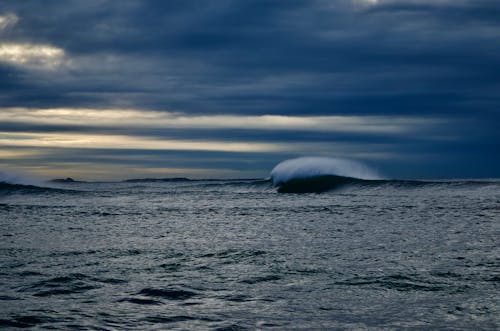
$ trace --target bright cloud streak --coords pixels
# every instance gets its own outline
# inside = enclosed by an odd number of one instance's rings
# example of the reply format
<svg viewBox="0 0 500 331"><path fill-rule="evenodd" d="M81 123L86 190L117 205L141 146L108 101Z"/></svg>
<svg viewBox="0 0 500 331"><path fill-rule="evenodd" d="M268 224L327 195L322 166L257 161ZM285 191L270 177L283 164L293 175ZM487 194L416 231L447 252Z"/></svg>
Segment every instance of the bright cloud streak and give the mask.
<svg viewBox="0 0 500 331"><path fill-rule="evenodd" d="M84 126L91 127L119 127L154 128L191 128L214 129L246 129L281 130L369 133L402 133L415 131L425 126L436 124L437 120L433 119L405 117L383 116L291 116L273 115L251 116L229 115L214 115L190 116L178 113L168 112L132 110L61 109L37 109L15 108L1 108L0 122L39 124Z"/></svg>
<svg viewBox="0 0 500 331"><path fill-rule="evenodd" d="M15 159L29 158L37 156L41 156L44 154L40 151L34 150L27 150L23 149L21 150L0 150L0 159L12 159L17 158Z"/></svg>
<svg viewBox="0 0 500 331"><path fill-rule="evenodd" d="M24 66L32 68L47 69L54 69L62 63L65 53L62 49L48 45L41 45L25 43L0 43L0 62L4 62L18 66Z"/></svg>
<svg viewBox="0 0 500 331"><path fill-rule="evenodd" d="M50 45L26 43L7 42L3 43L0 43L0 62L4 62L13 65L38 69L54 69L61 64L65 55L64 50ZM0 15L0 32L1 32L17 24L19 17L12 13Z"/></svg>
<svg viewBox="0 0 500 331"><path fill-rule="evenodd" d="M241 152L269 152L280 151L285 149L284 145L267 143L229 142L209 141L194 141L178 140L158 139L136 136L112 135L84 134L62 133L12 133L0 132L0 147L21 147L44 148L73 148L96 149L130 149L153 150L175 150L208 151Z"/></svg>

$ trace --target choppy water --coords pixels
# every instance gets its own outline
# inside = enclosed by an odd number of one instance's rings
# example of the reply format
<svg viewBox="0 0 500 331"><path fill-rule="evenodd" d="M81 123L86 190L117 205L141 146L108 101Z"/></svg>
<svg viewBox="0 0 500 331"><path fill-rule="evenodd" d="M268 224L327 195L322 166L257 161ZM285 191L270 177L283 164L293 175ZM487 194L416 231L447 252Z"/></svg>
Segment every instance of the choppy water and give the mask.
<svg viewBox="0 0 500 331"><path fill-rule="evenodd" d="M0 328L29 327L63 329L205 329L228 330L263 329L498 329L500 324L500 248L500 181L426 183L387 182L374 185L352 185L324 194L279 194L265 181L180 181L176 182L91 183L56 184L60 189L5 185L0 186Z"/></svg>

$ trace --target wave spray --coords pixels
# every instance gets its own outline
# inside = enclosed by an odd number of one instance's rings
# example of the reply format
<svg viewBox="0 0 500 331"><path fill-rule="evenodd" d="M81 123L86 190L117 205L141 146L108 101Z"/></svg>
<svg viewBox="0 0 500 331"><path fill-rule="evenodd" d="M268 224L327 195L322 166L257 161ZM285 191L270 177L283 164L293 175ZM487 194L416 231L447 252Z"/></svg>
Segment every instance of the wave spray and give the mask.
<svg viewBox="0 0 500 331"><path fill-rule="evenodd" d="M275 166L271 172L271 178L274 186L278 186L291 180L309 178L321 176L338 176L355 178L369 180L376 180L382 178L376 171L365 165L359 162L347 159L323 157L299 157L301 158L290 159L282 162Z"/></svg>

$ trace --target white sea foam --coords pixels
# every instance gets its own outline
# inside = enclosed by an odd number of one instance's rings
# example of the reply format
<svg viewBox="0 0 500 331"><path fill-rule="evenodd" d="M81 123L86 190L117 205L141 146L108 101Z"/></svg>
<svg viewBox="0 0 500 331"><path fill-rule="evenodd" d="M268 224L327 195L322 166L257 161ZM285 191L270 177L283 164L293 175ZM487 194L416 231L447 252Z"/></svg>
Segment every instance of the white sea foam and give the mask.
<svg viewBox="0 0 500 331"><path fill-rule="evenodd" d="M323 175L334 175L364 179L380 179L381 177L376 171L365 165L356 161L346 159L323 157L302 157L284 161L275 166L271 172L271 176L274 186L277 186L292 179L301 178L305 178Z"/></svg>

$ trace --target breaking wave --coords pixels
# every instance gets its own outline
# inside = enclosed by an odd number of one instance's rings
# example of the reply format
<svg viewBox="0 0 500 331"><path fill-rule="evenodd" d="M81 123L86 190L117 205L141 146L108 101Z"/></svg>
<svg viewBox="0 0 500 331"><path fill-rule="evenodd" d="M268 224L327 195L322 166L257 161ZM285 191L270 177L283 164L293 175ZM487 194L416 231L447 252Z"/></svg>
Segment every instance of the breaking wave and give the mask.
<svg viewBox="0 0 500 331"><path fill-rule="evenodd" d="M275 166L271 173L271 179L274 186L277 187L279 192L294 192L298 193L315 192L322 192L330 190L342 185L352 183L359 183L364 180L380 180L380 176L376 171L361 163L351 160L322 157L302 157L284 161Z"/></svg>
<svg viewBox="0 0 500 331"><path fill-rule="evenodd" d="M345 187L367 188L382 187L402 188L407 189L432 186L445 187L467 186L468 187L490 185L490 184L497 185L499 181L485 180L412 180L382 179L380 175L374 170L365 165L355 161L340 159L320 157L303 157L280 162L271 172L271 180L274 187L281 193L318 193L330 191Z"/></svg>
<svg viewBox="0 0 500 331"><path fill-rule="evenodd" d="M369 180L381 179L381 177L376 171L361 163L355 161L343 159L322 157L302 157L284 161L275 166L271 173L271 178L274 186L279 186L291 180L309 178L321 176L328 176L345 177Z"/></svg>

